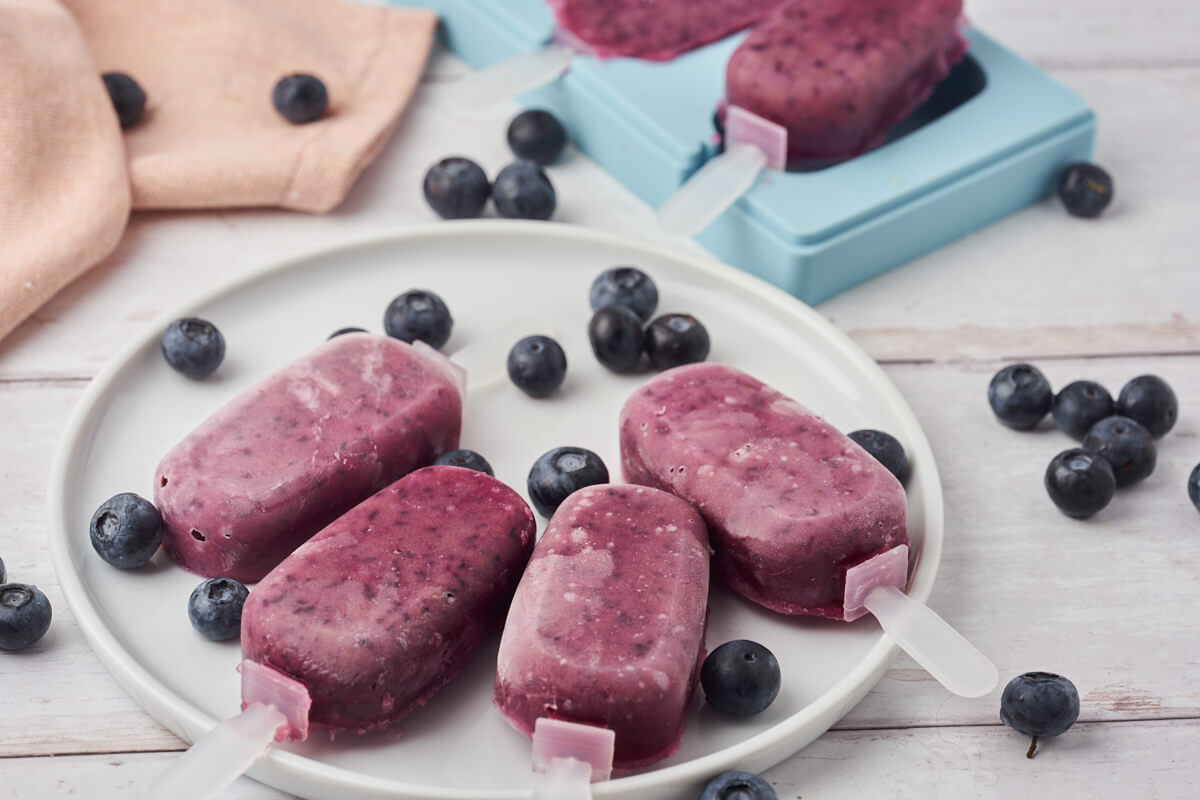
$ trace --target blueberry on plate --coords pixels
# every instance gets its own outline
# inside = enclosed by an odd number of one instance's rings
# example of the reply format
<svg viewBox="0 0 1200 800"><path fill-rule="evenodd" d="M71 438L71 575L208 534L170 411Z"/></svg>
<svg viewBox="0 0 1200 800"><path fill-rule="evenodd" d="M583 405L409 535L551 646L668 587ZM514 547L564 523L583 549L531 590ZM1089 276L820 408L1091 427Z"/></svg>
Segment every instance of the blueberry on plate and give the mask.
<svg viewBox="0 0 1200 800"><path fill-rule="evenodd" d="M411 344L419 340L436 349L440 349L450 338L453 320L445 303L436 293L426 290L414 289L397 296L386 309L383 322L385 331L389 336Z"/></svg>
<svg viewBox="0 0 1200 800"><path fill-rule="evenodd" d="M607 483L609 479L608 470L597 454L582 447L567 446L552 449L537 459L530 470L527 480L527 487L532 504L545 517L549 518L563 501L572 493L586 486Z"/></svg>
<svg viewBox="0 0 1200 800"><path fill-rule="evenodd" d="M469 449L457 449L441 454L434 460L433 464L460 467L484 473L490 476L494 476L493 468L487 460L477 452Z"/></svg>
<svg viewBox="0 0 1200 800"><path fill-rule="evenodd" d="M768 707L778 694L781 684L781 675L779 663L771 651L759 643L743 639L724 643L711 652L702 663L700 680L708 703L721 711L737 715L750 715L759 713Z"/></svg>
<svg viewBox="0 0 1200 800"><path fill-rule="evenodd" d="M533 335L519 340L510 350L507 360L507 372L512 382L519 388L531 397L542 398L551 394L563 383L567 370L567 360L564 351L557 341L547 336Z"/></svg>
<svg viewBox="0 0 1200 800"><path fill-rule="evenodd" d="M625 373L633 371L638 367L643 351L645 335L641 319L629 307L613 305L601 308L595 312L588 325L588 336L594 355L603 366L617 373Z"/></svg>
<svg viewBox="0 0 1200 800"><path fill-rule="evenodd" d="M182 318L169 324L161 339L162 354L169 365L178 372L191 379L200 380L212 374L223 361L226 347L224 337L212 323L199 318Z"/></svg>
<svg viewBox="0 0 1200 800"><path fill-rule="evenodd" d="M1036 426L1052 408L1053 396L1049 382L1037 368L1024 362L1005 367L997 372L989 384L988 399L993 412L1002 423L1017 430L1028 430Z"/></svg>
<svg viewBox="0 0 1200 800"><path fill-rule="evenodd" d="M328 94L324 83L318 78L309 74L293 74L281 78L274 87L272 94L273 105L280 115L293 124L305 124L318 120L325 114L328 104Z"/></svg>
<svg viewBox="0 0 1200 800"><path fill-rule="evenodd" d="M697 800L779 800L776 792L763 778L755 774L741 771L729 771L716 776L704 788Z"/></svg>
<svg viewBox="0 0 1200 800"><path fill-rule="evenodd" d="M216 577L204 581L195 588L189 598L188 613L192 626L204 637L214 641L221 641L239 637L244 604L249 593L245 586L232 578Z"/></svg>
<svg viewBox="0 0 1200 800"><path fill-rule="evenodd" d="M424 196L431 208L443 219L466 219L480 216L492 191L487 175L479 165L469 159L461 157L450 157L437 162L427 171L423 183Z"/></svg>
<svg viewBox="0 0 1200 800"><path fill-rule="evenodd" d="M1197 465L1190 474L1187 485L1189 498L1198 511L1200 511L1200 464ZM2 580L3 570L2 562L0 562L0 580Z"/></svg>
<svg viewBox="0 0 1200 800"><path fill-rule="evenodd" d="M1100 421L1092 427L1082 441L1083 448L1103 456L1110 464L1118 487L1128 486L1145 479L1154 471L1156 463L1156 446L1153 438L1146 428L1132 419L1122 416L1113 416Z"/></svg>
<svg viewBox="0 0 1200 800"><path fill-rule="evenodd" d="M509 147L518 158L535 162L543 166L548 165L558 160L566 146L568 139L566 130L559 120L550 112L538 108L519 113L511 122L507 131L507 139Z"/></svg>
<svg viewBox="0 0 1200 800"><path fill-rule="evenodd" d="M1055 456L1047 467L1044 478L1044 485L1051 499L1064 514L1073 518L1082 519L1089 517L1106 507L1113 498L1117 484L1111 465L1103 456L1082 448L1071 448Z"/></svg>
<svg viewBox="0 0 1200 800"><path fill-rule="evenodd" d="M905 479L908 468L908 460L903 447L896 438L885 432L869 429L865 429L852 432L847 436L864 449L878 461L902 483Z"/></svg>
<svg viewBox="0 0 1200 800"><path fill-rule="evenodd" d="M647 328L644 347L653 367L661 371L685 364L701 362L705 360L709 352L710 342L707 330L698 320L688 314L665 314L653 320Z"/></svg>
<svg viewBox="0 0 1200 800"><path fill-rule="evenodd" d="M1155 375L1143 375L1131 379L1121 390L1116 403L1116 413L1133 419L1145 427L1155 439L1160 439L1174 427L1178 414L1178 403L1175 393L1167 382Z"/></svg>
<svg viewBox="0 0 1200 800"><path fill-rule="evenodd" d="M1081 440L1095 423L1116 413L1112 396L1105 388L1096 382L1085 380L1079 380L1066 385L1054 398L1052 408L1052 416L1058 428L1076 440Z"/></svg>
<svg viewBox="0 0 1200 800"><path fill-rule="evenodd" d="M1110 175L1102 168L1094 164L1086 162L1079 162L1067 166L1060 177L1058 188L1058 194L1068 212L1074 216L1084 218L1095 218L1111 203L1114 192L1113 182Z"/></svg>
<svg viewBox="0 0 1200 800"><path fill-rule="evenodd" d="M102 74L102 79L112 102L118 118L120 126L123 130L129 129L138 123L143 116L147 99L144 91L134 79L125 73L116 72Z"/></svg>
<svg viewBox="0 0 1200 800"><path fill-rule="evenodd" d="M520 160L500 170L492 186L492 195L497 212L502 216L508 218L534 220L549 220L556 208L556 191L544 172L536 162Z"/></svg>
<svg viewBox="0 0 1200 800"><path fill-rule="evenodd" d="M643 323L650 319L657 307L659 298L657 288L654 282L646 273L632 266L619 266L604 271L595 278L589 290L589 302L593 312L612 305L623 306L631 309Z"/></svg>
<svg viewBox="0 0 1200 800"><path fill-rule="evenodd" d="M0 584L0 649L10 651L22 650L42 638L50 626L52 615L52 610L48 599L37 587L18 583Z"/></svg>
<svg viewBox="0 0 1200 800"><path fill-rule="evenodd" d="M1043 672L1029 672L1017 676L1008 683L1002 693L1000 716L1002 722L1020 733L1034 737L1026 756L1031 759L1036 751L1038 737L1056 737L1070 728L1078 718L1080 709L1079 695L1075 686L1070 680L1056 674Z"/></svg>
<svg viewBox="0 0 1200 800"><path fill-rule="evenodd" d="M104 561L121 569L133 569L148 563L160 546L163 536L163 520L155 506L143 497L133 493L120 493L103 502L92 516L90 526L90 539L93 547Z"/></svg>

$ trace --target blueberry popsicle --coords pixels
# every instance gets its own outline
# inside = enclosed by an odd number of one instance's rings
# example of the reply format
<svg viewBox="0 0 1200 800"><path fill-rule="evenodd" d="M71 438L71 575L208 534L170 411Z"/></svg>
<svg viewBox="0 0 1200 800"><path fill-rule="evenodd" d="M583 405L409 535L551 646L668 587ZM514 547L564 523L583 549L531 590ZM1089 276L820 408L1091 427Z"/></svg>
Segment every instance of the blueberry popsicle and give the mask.
<svg viewBox="0 0 1200 800"><path fill-rule="evenodd" d="M898 480L860 447L803 406L743 372L722 364L704 363L683 366L661 373L636 391L625 403L619 420L623 475L627 481L668 491L695 505L708 525L714 550L714 570L736 591L767 608L787 614L806 614L845 620L845 578L847 570L879 554L907 543L905 493Z"/></svg>
<svg viewBox="0 0 1200 800"><path fill-rule="evenodd" d="M244 582L257 581L302 543L360 501L458 444L462 414L462 391L452 363L439 354L383 336L352 334L337 337L261 381L217 411L171 450L160 463L155 474L155 502L165 521L164 544L170 556L186 569L208 577L225 576Z"/></svg>
<svg viewBox="0 0 1200 800"><path fill-rule="evenodd" d="M690 505L676 497L651 488L622 485L594 485L571 494L554 514L535 550L510 607L499 651L493 702L513 727L530 736L539 717L607 727L615 732L614 766L621 769L646 765L669 755L679 746L688 702L694 689L703 652L709 568L709 544L704 522Z"/></svg>

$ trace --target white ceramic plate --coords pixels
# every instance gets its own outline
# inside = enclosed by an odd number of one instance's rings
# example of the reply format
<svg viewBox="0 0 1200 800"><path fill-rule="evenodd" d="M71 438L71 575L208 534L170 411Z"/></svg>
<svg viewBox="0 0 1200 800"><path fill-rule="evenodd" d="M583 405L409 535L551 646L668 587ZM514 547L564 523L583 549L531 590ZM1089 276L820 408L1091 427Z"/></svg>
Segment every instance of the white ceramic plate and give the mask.
<svg viewBox="0 0 1200 800"><path fill-rule="evenodd" d="M168 369L159 352L160 325L151 327L94 379L69 424L52 475L49 493L52 554L66 597L92 647L125 688L157 721L191 741L239 710L238 644L205 641L189 627L186 601L199 578L176 567L160 552L151 565L131 573L111 568L92 552L87 530L94 509L113 493L132 491L150 497L155 463L183 435L240 390L349 324L378 331L389 299L412 287L432 289L444 297L456 321L446 352L451 354L514 317L534 316L554 328L569 357L568 381L553 398L533 401L505 380L470 395L461 444L484 453L500 478L524 494L527 469L540 454L559 444L585 445L618 470L617 412L622 402L646 376L616 376L595 362L587 342L588 289L594 276L611 265L634 264L648 272L660 287L660 311L690 311L707 326L713 343L710 360L737 365L822 414L845 431L869 426L890 431L904 443L914 466L907 487L915 558L909 594L927 600L942 550L943 512L939 481L929 444L909 408L876 364L816 312L763 282L716 262L566 225L488 221L444 224L321 253L266 269L164 318L198 314L215 322L227 337L227 359L216 375L203 382L190 382ZM595 797L693 800L704 780L726 769L765 770L810 743L852 708L883 675L896 651L870 617L851 624L785 617L762 610L717 587L711 599L708 648L734 638L757 639L777 654L784 674L782 691L770 709L739 722L715 715L696 697L679 753L651 768L595 787ZM530 796L529 742L505 724L490 704L497 636L483 644L458 678L394 732L368 736L316 737L301 745L275 747L250 773L259 780L304 797L503 800Z"/></svg>

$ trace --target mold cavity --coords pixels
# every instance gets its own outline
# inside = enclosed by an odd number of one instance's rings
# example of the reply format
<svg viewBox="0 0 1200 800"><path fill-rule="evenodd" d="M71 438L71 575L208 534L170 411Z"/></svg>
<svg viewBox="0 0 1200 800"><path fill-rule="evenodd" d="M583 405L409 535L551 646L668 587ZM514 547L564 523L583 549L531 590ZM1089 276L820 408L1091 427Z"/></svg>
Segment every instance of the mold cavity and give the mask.
<svg viewBox="0 0 1200 800"><path fill-rule="evenodd" d="M168 483L168 479L165 475L161 477L160 484L161 487L165 487Z"/></svg>
<svg viewBox="0 0 1200 800"><path fill-rule="evenodd" d="M456 597L455 593L451 591L447 591L445 594L445 599L447 603L452 604L455 602Z"/></svg>
<svg viewBox="0 0 1200 800"><path fill-rule="evenodd" d="M206 542L206 537L201 532L194 528L190 530L190 535L196 540L200 542Z"/></svg>

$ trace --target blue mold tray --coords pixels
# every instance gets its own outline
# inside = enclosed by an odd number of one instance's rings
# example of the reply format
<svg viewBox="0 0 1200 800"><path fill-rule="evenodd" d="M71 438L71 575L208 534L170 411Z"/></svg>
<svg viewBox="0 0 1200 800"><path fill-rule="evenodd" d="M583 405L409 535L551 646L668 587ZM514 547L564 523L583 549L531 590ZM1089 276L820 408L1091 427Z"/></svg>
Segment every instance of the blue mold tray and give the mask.
<svg viewBox="0 0 1200 800"><path fill-rule="evenodd" d="M967 29L968 55L921 108L894 128L884 146L844 163L800 172L764 171L752 189L696 238L720 259L765 279L809 303L817 303L1034 202L1052 190L1054 178L1065 163L1090 158L1097 124L1093 113L1080 97L976 29ZM526 105L552 109L569 127L574 143L649 204L657 208L708 159L717 154L712 115L724 92L724 67L744 32L664 63L578 56L561 80L520 98ZM543 0L403 0L400 4L431 8L441 15L440 34L449 47L476 68L545 46L553 37L553 16Z"/></svg>

